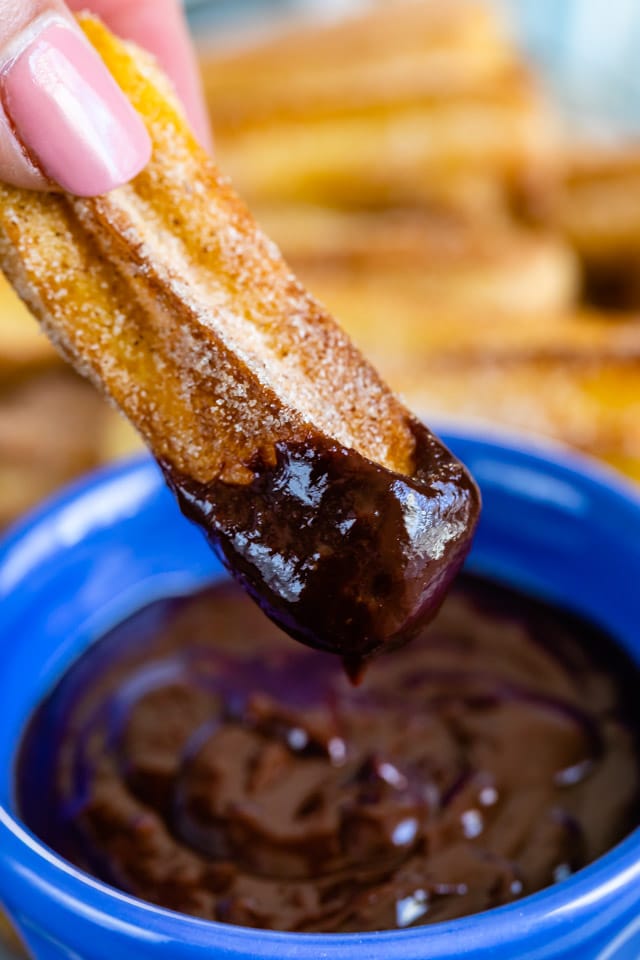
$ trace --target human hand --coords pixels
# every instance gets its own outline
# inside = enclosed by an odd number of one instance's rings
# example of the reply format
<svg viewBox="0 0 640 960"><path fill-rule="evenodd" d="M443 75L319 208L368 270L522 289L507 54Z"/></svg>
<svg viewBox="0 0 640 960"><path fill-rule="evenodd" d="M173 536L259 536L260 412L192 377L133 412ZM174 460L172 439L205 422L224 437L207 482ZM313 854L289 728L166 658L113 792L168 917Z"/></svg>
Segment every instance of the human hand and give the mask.
<svg viewBox="0 0 640 960"><path fill-rule="evenodd" d="M0 178L14 185L41 190L60 188L83 197L102 194L128 181L144 167L150 158L151 144L144 125L78 27L71 12L90 8L118 35L134 41L153 53L171 78L198 137L205 146L210 146L210 133L196 63L179 0L53 0L0 0Z"/></svg>

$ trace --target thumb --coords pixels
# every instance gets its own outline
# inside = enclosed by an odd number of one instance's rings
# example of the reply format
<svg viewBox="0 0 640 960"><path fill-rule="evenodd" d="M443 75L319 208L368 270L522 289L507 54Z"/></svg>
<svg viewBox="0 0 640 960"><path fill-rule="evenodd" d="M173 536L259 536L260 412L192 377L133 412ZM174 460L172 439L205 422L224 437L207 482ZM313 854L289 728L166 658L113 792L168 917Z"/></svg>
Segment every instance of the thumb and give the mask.
<svg viewBox="0 0 640 960"><path fill-rule="evenodd" d="M19 186L41 189L61 188L76 195L91 196L107 192L134 177L148 162L151 149L149 138L143 123L79 28L61 0L0 0L0 179Z"/></svg>

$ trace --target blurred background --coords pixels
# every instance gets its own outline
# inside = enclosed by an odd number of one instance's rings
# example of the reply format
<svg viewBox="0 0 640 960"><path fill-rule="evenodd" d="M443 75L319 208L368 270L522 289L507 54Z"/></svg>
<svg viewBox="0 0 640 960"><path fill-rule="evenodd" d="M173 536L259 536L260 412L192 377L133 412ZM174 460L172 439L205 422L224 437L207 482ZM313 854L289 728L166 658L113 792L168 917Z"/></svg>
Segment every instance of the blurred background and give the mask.
<svg viewBox="0 0 640 960"><path fill-rule="evenodd" d="M310 289L326 303L411 407L435 424L455 420L483 422L556 439L605 460L640 482L640 81L636 64L640 38L640 6L633 0L235 0L188 3L215 132L217 159ZM87 384L64 366L9 288L0 286L0 528L72 476L137 447L133 433Z"/></svg>

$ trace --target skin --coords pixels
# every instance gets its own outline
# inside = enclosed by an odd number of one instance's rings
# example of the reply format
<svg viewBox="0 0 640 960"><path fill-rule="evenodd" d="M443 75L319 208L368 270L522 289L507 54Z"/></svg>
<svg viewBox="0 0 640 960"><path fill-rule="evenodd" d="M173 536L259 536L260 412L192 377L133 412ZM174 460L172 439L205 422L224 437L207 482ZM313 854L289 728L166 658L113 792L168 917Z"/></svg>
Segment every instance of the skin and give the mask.
<svg viewBox="0 0 640 960"><path fill-rule="evenodd" d="M68 4L60 0L0 0L0 73L6 69L16 48L29 33L31 25L44 15L51 14L63 17L73 26L73 13L86 9L99 16L112 31L123 38L134 41L154 54L173 82L195 131L204 146L211 149L212 140L195 57L181 3L177 0L69 0ZM31 161L15 137L11 121L5 112L0 112L0 179L17 186L41 190L55 189L56 184L45 178Z"/></svg>

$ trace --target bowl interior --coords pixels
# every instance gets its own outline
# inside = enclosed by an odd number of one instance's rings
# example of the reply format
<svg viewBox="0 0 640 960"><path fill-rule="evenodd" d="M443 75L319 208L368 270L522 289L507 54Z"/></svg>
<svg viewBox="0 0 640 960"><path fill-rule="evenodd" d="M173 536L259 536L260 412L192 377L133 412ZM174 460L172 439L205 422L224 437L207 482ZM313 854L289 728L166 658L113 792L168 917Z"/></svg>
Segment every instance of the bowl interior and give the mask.
<svg viewBox="0 0 640 960"><path fill-rule="evenodd" d="M0 639L3 668L0 677L0 819L13 822L12 770L21 733L34 706L81 651L122 618L158 596L188 592L225 574L199 532L183 520L155 465L147 458L106 469L72 488L34 514L11 535L0 551ZM484 502L483 517L467 567L577 611L609 630L640 662L640 503L634 491L611 474L562 450L523 449L521 442L468 435L445 435L445 440L472 471L480 485ZM623 853L640 870L640 836L637 830ZM586 868L569 881L577 891ZM552 889L528 899L554 898ZM466 921L456 921L461 932Z"/></svg>

